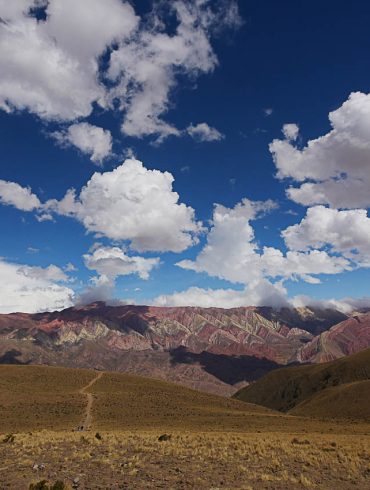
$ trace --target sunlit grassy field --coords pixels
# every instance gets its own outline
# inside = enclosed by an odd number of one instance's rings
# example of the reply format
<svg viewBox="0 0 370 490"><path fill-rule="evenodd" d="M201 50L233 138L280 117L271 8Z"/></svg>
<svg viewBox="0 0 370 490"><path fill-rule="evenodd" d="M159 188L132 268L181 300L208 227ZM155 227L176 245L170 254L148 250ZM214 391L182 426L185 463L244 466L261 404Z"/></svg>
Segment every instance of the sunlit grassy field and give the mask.
<svg viewBox="0 0 370 490"><path fill-rule="evenodd" d="M43 488L116 489L162 488L167 489L285 489L312 488L333 489L370 489L370 425L363 422L343 422L336 420L321 420L287 415L261 407L198 392L160 381L117 373L105 373L88 389L93 395L91 430L79 432L74 430L83 420L86 408L86 395L80 390L98 375L93 371L27 366L0 366L1 387L0 402L0 488L29 489L30 485L45 481Z"/></svg>

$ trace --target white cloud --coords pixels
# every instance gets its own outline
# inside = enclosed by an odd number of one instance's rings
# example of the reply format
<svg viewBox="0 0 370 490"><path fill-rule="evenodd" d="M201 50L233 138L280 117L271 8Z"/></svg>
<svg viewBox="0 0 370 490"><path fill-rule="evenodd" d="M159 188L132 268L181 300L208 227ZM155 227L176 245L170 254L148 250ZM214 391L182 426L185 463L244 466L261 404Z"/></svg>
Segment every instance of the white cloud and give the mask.
<svg viewBox="0 0 370 490"><path fill-rule="evenodd" d="M68 272L74 272L78 270L76 267L73 263L69 262L64 268L65 271Z"/></svg>
<svg viewBox="0 0 370 490"><path fill-rule="evenodd" d="M340 107L328 115L332 128L328 133L316 139L310 140L303 149L299 149L291 139L273 141L269 146L278 171L277 175L280 179L291 178L303 184L298 187L290 187L287 192L288 197L296 202L307 206L315 204L328 204L332 207L339 208L365 208L370 206L370 94L356 92L351 94L347 101Z"/></svg>
<svg viewBox="0 0 370 490"><path fill-rule="evenodd" d="M110 131L84 122L71 125L65 130L52 133L52 136L62 145L70 146L71 145L79 149L81 152L90 156L91 161L98 165L102 164L104 159L110 155L112 150L112 137Z"/></svg>
<svg viewBox="0 0 370 490"><path fill-rule="evenodd" d="M175 293L168 295L161 295L154 299L153 304L160 306L191 306L228 308L246 306L266 306L277 307L288 306L288 302L286 296L286 291L280 283L272 284L268 281L262 280L251 283L248 289L241 290L227 289L205 289L196 287L192 287L184 291Z"/></svg>
<svg viewBox="0 0 370 490"><path fill-rule="evenodd" d="M179 267L200 272L205 272L209 275L230 281L234 283L248 284L267 278L299 278L310 283L321 282L310 275L325 274L335 274L351 269L349 261L342 257L331 256L324 251L314 250L303 252L288 251L285 255L278 249L271 247L264 247L261 251L255 240L254 230L250 223L251 220L258 218L259 214L273 209L274 205L271 201L263 202L253 202L245 199L232 209L219 205L215 206L212 225L207 237L207 243L194 261L184 260L177 263Z"/></svg>
<svg viewBox="0 0 370 490"><path fill-rule="evenodd" d="M370 266L370 219L367 215L367 211L362 209L352 210L339 210L327 208L323 206L316 206L308 209L306 215L301 222L289 227L283 231L282 235L288 247L293 250L306 251L312 249L319 249L325 247L329 247L332 252L340 254L350 260L361 266Z"/></svg>
<svg viewBox="0 0 370 490"><path fill-rule="evenodd" d="M318 300L304 295L299 295L292 298L291 303L292 307L302 307L309 306L307 307L327 308L336 309L346 314L349 314L361 309L364 308L368 309L370 306L370 297L355 298L351 297L347 297L339 299L322 299Z"/></svg>
<svg viewBox="0 0 370 490"><path fill-rule="evenodd" d="M217 66L217 58L211 46L211 38L225 28L236 28L241 22L236 2L232 0L220 1L201 0L165 2L155 2L152 12L141 19L136 15L130 3L119 0L33 0L19 0L11 2L0 0L0 17L5 21L0 24L0 108L8 112L18 109L25 109L43 118L60 121L71 121L89 116L95 104L123 113L122 131L128 135L138 137L155 134L159 142L169 135L180 135L184 133L161 118L170 107L171 92L177 84L178 76L186 75L193 80L201 74L210 72ZM36 5L42 5L46 10L46 19L37 19L29 9ZM99 59L104 53L108 55L106 66L99 65Z"/></svg>
<svg viewBox="0 0 370 490"><path fill-rule="evenodd" d="M0 180L0 203L13 206L20 210L27 211L31 211L40 207L41 203L36 195L32 193L31 189L27 187L23 187L16 183Z"/></svg>
<svg viewBox="0 0 370 490"><path fill-rule="evenodd" d="M189 135L196 140L202 142L207 142L218 141L224 138L224 135L214 128L209 126L207 123L200 123L196 125L190 124L186 130Z"/></svg>
<svg viewBox="0 0 370 490"><path fill-rule="evenodd" d="M158 257L154 258L146 258L138 256L130 256L125 253L125 251L118 247L109 247L99 246L95 248L91 254L86 254L83 256L86 267L91 270L95 270L102 276L112 279L121 276L133 274L137 274L142 279L147 280L153 268L158 267L160 260Z"/></svg>
<svg viewBox="0 0 370 490"><path fill-rule="evenodd" d="M212 226L207 237L207 243L194 261L186 260L181 261L177 265L185 269L190 269L199 272L205 272L210 275L231 281L245 284L260 277L260 269L256 252L257 246L254 240L254 231L249 221L255 219L260 212L267 211L274 208L274 203L270 202L265 203L255 202L245 199L232 209L216 204L214 208Z"/></svg>
<svg viewBox="0 0 370 490"><path fill-rule="evenodd" d="M105 90L98 78L98 58L102 53L114 40L127 38L136 26L137 20L131 6L118 0L80 0L76 3L72 0L49 0L47 7L47 21L39 21L28 13L27 7L37 4L31 1L9 2L3 0L0 4L0 17L5 21L0 24L0 107L9 112L15 109L26 109L42 118L60 120L71 120L90 115L94 101L104 105ZM17 3L17 8L8 6Z"/></svg>
<svg viewBox="0 0 370 490"><path fill-rule="evenodd" d="M122 165L110 172L100 173L96 172L82 189L78 197L74 190L69 190L61 201L52 200L46 203L45 210L51 212L73 217L82 223L88 231L97 233L116 240L129 240L133 249L140 251L170 251L179 252L184 250L196 242L196 236L201 230L200 224L195 221L193 209L179 202L179 195L171 189L174 179L170 173L156 170L147 170L140 161L133 159L126 159Z"/></svg>
<svg viewBox="0 0 370 490"><path fill-rule="evenodd" d="M67 280L67 277L61 269L51 264L48 268L34 267L6 262L4 259L0 259L0 288L2 292L0 299L0 313L7 313L19 311L32 313L40 311L62 309L73 305L74 292L69 288L59 283Z"/></svg>
<svg viewBox="0 0 370 490"><path fill-rule="evenodd" d="M124 163L110 172L94 173L77 197L75 189L69 189L61 201L53 199L41 204L37 197L27 188L23 188L15 183L5 182L2 195L0 185L0 196L2 202L26 211L38 210L37 220L43 221L52 219L53 213L74 218L82 223L87 231L116 240L131 242L131 248L139 251L180 252L198 242L197 236L202 230L201 222L195 222L195 214L192 208L179 202L179 196L172 188L174 179L171 173L146 169L141 162L135 159L126 159Z"/></svg>
<svg viewBox="0 0 370 490"><path fill-rule="evenodd" d="M284 124L282 131L286 139L290 141L294 141L297 139L299 132L299 128L297 124L291 123L286 123L288 124Z"/></svg>
<svg viewBox="0 0 370 490"><path fill-rule="evenodd" d="M192 287L182 292L176 292L172 294L159 296L153 300L152 304L159 306L188 306L209 307L230 308L250 306L269 306L274 308L289 307L305 307L328 308L336 309L347 314L362 308L369 308L370 304L370 297L356 298L348 297L340 299L325 299L319 300L306 296L300 295L289 299L286 290L281 283L272 284L265 280L253 283L246 289L241 290L227 289L205 289L196 287Z"/></svg>
<svg viewBox="0 0 370 490"><path fill-rule="evenodd" d="M164 18L159 10L154 12L150 29L138 31L135 41L130 43L121 43L120 48L112 53L108 76L117 85L111 92L111 97L121 100L121 108L126 110L121 130L127 135L140 137L154 134L158 135L159 142L171 135L179 136L182 132L160 118L169 108L171 91L176 85L176 79L179 74L194 78L200 74L210 72L217 66L217 59L210 43L212 34L223 26L234 27L240 25L240 19L235 1L213 2L206 0L187 2L179 0L173 2L163 3L168 18L168 10L175 15L178 23L174 33L170 34L165 32Z"/></svg>

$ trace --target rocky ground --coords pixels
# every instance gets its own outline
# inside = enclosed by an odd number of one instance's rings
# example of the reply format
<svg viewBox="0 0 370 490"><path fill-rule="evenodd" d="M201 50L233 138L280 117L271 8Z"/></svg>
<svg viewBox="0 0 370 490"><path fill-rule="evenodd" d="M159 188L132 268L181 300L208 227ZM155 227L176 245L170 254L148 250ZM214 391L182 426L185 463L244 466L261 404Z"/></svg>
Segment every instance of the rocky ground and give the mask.
<svg viewBox="0 0 370 490"><path fill-rule="evenodd" d="M280 490L306 488L348 490L352 488L363 490L370 488L370 435L358 434L354 436L331 434L298 434L266 432L244 434L228 433L171 433L169 440L159 441L160 432L91 432L80 433L40 431L36 433L16 434L13 441L2 442L0 446L0 489L29 489L32 483L47 481L51 485L60 482L55 488L98 489L249 489L269 489Z"/></svg>

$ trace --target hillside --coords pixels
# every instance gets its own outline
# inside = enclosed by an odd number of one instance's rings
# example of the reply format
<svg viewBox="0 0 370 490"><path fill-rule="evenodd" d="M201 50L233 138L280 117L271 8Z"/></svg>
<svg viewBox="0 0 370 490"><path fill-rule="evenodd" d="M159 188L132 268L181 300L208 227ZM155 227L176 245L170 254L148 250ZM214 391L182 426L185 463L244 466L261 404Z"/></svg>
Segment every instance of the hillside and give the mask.
<svg viewBox="0 0 370 490"><path fill-rule="evenodd" d="M369 395L364 396L369 385L370 375L370 348L356 354L323 364L298 366L284 368L273 371L249 386L242 389L234 395L235 398L243 401L260 405L285 412L304 415L348 417L363 414L366 418L370 416Z"/></svg>
<svg viewBox="0 0 370 490"><path fill-rule="evenodd" d="M300 348L296 359L301 362L325 362L329 361L358 352L370 346L370 313L355 314L351 317L335 325L328 330L315 337L305 345Z"/></svg>
<svg viewBox="0 0 370 490"><path fill-rule="evenodd" d="M174 384L122 373L40 366L4 365L0 367L0 467L1 488L24 489L47 488L51 489L152 488L206 489L215 488L263 488L271 490L294 490L298 488L332 488L346 490L354 485L358 488L368 488L369 434L370 424L319 420L289 415L244 402L199 392Z"/></svg>
<svg viewBox="0 0 370 490"><path fill-rule="evenodd" d="M357 420L361 419L370 421L370 380L364 380L351 383L342 384L338 386L327 388L313 395L296 406L288 412L293 415L307 416L325 419L330 418L336 418L339 416L342 418Z"/></svg>
<svg viewBox="0 0 370 490"><path fill-rule="evenodd" d="M180 307L166 308L128 305L124 306L108 306L100 302L82 307L74 307L59 311L34 314L15 313L0 316L0 364L41 364L80 368L96 368L101 370L126 372L166 380L215 394L229 395L271 371L289 363L316 360L320 361L320 348L330 349L331 356L337 357L370 346L370 320L365 316L360 329L354 324L355 333L351 335L352 324L347 316L335 310L307 308L291 309L287 308L277 309L262 307L233 308L229 309L213 308ZM332 333L338 324L348 321L346 335L339 337ZM325 343L317 340L329 330L330 334ZM355 334L357 341L352 341Z"/></svg>
<svg viewBox="0 0 370 490"><path fill-rule="evenodd" d="M0 432L34 430L38 429L69 430L83 424L87 401L87 393L92 393L92 427L102 429L153 429L162 427L184 429L208 428L214 430L218 427L227 430L249 426L254 417L270 418L274 413L268 409L230 399L207 394L169 383L127 374L38 366L17 366L1 365L0 370Z"/></svg>

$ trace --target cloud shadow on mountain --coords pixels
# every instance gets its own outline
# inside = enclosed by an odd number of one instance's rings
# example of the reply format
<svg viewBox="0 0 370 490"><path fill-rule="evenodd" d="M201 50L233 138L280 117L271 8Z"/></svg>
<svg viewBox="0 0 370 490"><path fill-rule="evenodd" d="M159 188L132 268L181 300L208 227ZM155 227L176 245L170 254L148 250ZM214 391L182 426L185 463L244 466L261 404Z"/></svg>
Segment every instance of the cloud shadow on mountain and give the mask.
<svg viewBox="0 0 370 490"><path fill-rule="evenodd" d="M199 364L208 373L214 376L223 382L232 385L236 383L244 381L249 382L253 382L269 372L283 366L267 359L244 355L238 356L230 355L216 354L204 351L200 353L195 353L190 351L185 347L182 346L170 351L171 359L171 364Z"/></svg>

